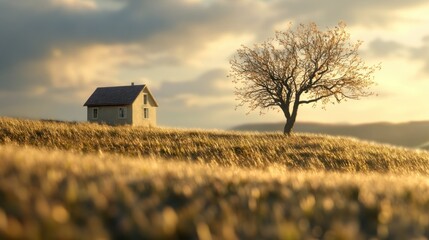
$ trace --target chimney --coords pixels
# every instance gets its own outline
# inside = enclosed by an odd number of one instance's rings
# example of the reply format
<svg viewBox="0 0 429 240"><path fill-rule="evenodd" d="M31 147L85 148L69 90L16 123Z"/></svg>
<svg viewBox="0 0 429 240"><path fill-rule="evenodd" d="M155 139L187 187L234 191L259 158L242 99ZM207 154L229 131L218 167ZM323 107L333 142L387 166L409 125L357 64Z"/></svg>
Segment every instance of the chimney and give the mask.
<svg viewBox="0 0 429 240"><path fill-rule="evenodd" d="M131 82L131 86L134 86L134 82Z"/></svg>

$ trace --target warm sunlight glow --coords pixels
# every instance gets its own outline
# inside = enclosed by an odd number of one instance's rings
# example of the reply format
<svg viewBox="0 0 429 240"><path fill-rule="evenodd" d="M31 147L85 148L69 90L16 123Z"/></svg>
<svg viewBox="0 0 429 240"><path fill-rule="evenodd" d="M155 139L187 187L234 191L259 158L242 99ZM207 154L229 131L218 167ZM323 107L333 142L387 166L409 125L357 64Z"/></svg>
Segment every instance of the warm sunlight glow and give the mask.
<svg viewBox="0 0 429 240"><path fill-rule="evenodd" d="M407 9L403 9L396 11L396 14L401 17L406 21L412 21L416 24L428 23L429 19L429 15L427 13L427 8L429 7L429 3L425 3L425 5L424 6L420 6L414 7Z"/></svg>
<svg viewBox="0 0 429 240"><path fill-rule="evenodd" d="M45 63L50 74L53 85L60 88L74 87L96 82L109 82L113 83L118 81L117 77L120 73L120 66L125 65L137 65L145 63L143 59L136 55L140 50L140 46L130 45L92 45L84 48L76 52L72 52L56 48L51 51L51 58Z"/></svg>
<svg viewBox="0 0 429 240"><path fill-rule="evenodd" d="M254 40L254 36L249 34L246 35L225 35L217 38L212 41L207 43L194 57L187 60L190 65L197 67L202 68L211 67L209 68L218 67L223 67L228 65L228 59L233 52L242 44L250 43Z"/></svg>
<svg viewBox="0 0 429 240"><path fill-rule="evenodd" d="M53 4L66 7L71 9L82 10L94 10L98 8L96 1L90 0L52 0Z"/></svg>
<svg viewBox="0 0 429 240"><path fill-rule="evenodd" d="M185 3L190 4L199 4L203 2L205 0L183 0Z"/></svg>
<svg viewBox="0 0 429 240"><path fill-rule="evenodd" d="M208 107L212 107L221 104L227 104L234 100L234 96L217 96L213 97L209 96L204 96L187 94L183 94L176 97L172 99L169 100L172 101L183 101L187 107L204 107L204 108Z"/></svg>

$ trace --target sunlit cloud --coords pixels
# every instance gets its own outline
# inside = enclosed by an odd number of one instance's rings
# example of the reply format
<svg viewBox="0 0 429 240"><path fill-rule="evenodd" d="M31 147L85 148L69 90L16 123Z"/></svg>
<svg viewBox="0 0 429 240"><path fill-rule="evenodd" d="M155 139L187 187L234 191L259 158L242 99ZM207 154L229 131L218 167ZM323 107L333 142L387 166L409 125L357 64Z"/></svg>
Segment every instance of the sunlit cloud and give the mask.
<svg viewBox="0 0 429 240"><path fill-rule="evenodd" d="M76 50L72 50L56 48L52 49L51 55L46 64L49 74L52 86L59 88L63 88L74 87L82 85L93 85L93 83L99 84L103 82L107 84L120 83L119 78L120 72L124 70L120 66L127 65L144 65L145 61L143 57L138 54L142 51L140 46L134 45L92 45Z"/></svg>
<svg viewBox="0 0 429 240"><path fill-rule="evenodd" d="M418 46L409 44L403 44L399 42L391 40L386 40L376 39L372 41L369 45L368 54L378 58L385 61L389 61L396 58L396 60L401 59L406 61L405 63L399 66L395 69L402 69L401 73L405 72L405 73L409 74L409 78L415 79L417 75L421 75L418 78L429 80L429 35L420 39L420 42ZM419 70L412 71L411 69L414 69L419 66ZM393 79L398 79L398 76L393 76ZM403 66L407 66L406 68Z"/></svg>
<svg viewBox="0 0 429 240"><path fill-rule="evenodd" d="M192 108L194 107L203 108L207 108L220 105L231 105L234 99L234 97L230 95L224 96L205 96L190 94L182 94L175 96L172 98L167 100L166 103L177 101L182 101L184 104L184 106Z"/></svg>
<svg viewBox="0 0 429 240"><path fill-rule="evenodd" d="M407 50L404 45L401 44L397 42L390 40L383 40L379 38L378 38L369 43L368 49L369 47L368 54L370 55L382 57L406 57L408 53L407 54Z"/></svg>
<svg viewBox="0 0 429 240"><path fill-rule="evenodd" d="M205 45L194 55L190 58L186 60L189 64L195 67L201 68L205 68L228 67L228 60L242 44L248 45L254 41L255 36L250 34L236 35L230 34L218 37L212 41L207 41Z"/></svg>
<svg viewBox="0 0 429 240"><path fill-rule="evenodd" d="M54 5L59 6L65 7L70 9L81 10L94 10L98 8L97 2L96 2L92 0L51 0Z"/></svg>

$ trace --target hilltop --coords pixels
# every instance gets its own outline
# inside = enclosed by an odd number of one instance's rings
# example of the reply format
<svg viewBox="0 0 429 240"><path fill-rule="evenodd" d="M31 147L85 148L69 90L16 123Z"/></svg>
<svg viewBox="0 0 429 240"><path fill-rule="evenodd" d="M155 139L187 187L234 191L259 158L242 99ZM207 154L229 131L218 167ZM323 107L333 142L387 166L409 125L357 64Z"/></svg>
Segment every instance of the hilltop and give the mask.
<svg viewBox="0 0 429 240"><path fill-rule="evenodd" d="M364 140L412 148L419 148L429 150L429 121L415 121L417 122L397 123L388 123L384 122L361 124L326 124L306 122L299 122L295 124L294 131L298 132L307 133L323 134L337 136L344 136L353 137ZM239 131L279 132L283 130L284 123L260 123L256 124L245 124L231 128L232 130Z"/></svg>
<svg viewBox="0 0 429 240"><path fill-rule="evenodd" d="M48 149L55 149L68 150L80 153L96 153L100 152L121 154L129 156L140 156L182 160L204 163L216 164L222 166L256 167L261 168L276 164L297 170L317 170L359 172L377 171L382 172L412 172L429 173L429 168L426 164L429 154L428 152L395 147L367 142L351 138L309 134L297 134L287 137L279 133L267 133L263 134L252 132L243 133L239 132L170 129L156 128L143 128L125 126L117 127L84 123L63 123L0 118L0 143L26 145Z"/></svg>
<svg viewBox="0 0 429 240"><path fill-rule="evenodd" d="M296 134L289 138L277 133L234 132L149 128L115 127L83 123L71 123L36 121L0 118L0 239L122 239L127 238L172 239L274 239L406 239L429 238L429 223L426 212L429 201L429 152L382 145L350 138L310 134Z"/></svg>

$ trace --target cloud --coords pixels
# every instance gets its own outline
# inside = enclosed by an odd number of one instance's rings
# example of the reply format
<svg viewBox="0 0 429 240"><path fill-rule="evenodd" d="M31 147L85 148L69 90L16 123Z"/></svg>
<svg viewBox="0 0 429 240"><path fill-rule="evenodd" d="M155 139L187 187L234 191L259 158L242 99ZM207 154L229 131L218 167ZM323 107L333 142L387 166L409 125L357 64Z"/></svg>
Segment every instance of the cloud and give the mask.
<svg viewBox="0 0 429 240"><path fill-rule="evenodd" d="M98 45L107 48L116 49L117 45L132 46L138 46L141 59L146 60L144 67L167 65L180 65L188 60L209 42L229 33L234 35L250 29L241 27L252 20L261 20L256 10L240 1L230 4L225 1L220 1L210 8L203 4L187 4L181 1L154 1L126 0L122 1L122 7L108 10L92 11L73 11L84 6L101 6L101 1L77 0L62 0L52 1L35 0L25 4L20 1L0 1L0 72L13 78L0 78L0 84L1 88L24 87L34 84L38 85L50 82L45 79L24 79L19 72L25 65L34 64L42 65L48 61L59 71L76 72L76 79L81 77L83 71L77 65L73 66L72 59L78 59L82 57L82 53ZM52 64L52 50L67 53L67 59ZM116 58L113 51L112 56L95 54L92 58L98 58L98 62L113 61L108 58ZM122 61L122 64L115 67L142 67L141 63ZM58 74L52 74L52 67L38 72L45 71L43 78L53 77L57 80ZM237 15L240 10L245 10L248 14L241 16ZM136 54L130 52L129 57L135 59ZM57 5L68 6L60 9ZM60 67L61 62L66 65ZM69 70L72 66L76 70ZM85 56L90 59L89 54Z"/></svg>
<svg viewBox="0 0 429 240"><path fill-rule="evenodd" d="M405 46L395 41L389 40L383 40L379 38L376 39L370 42L369 47L371 55L375 55L380 57L384 57L393 56L398 54L403 53L406 48Z"/></svg>
<svg viewBox="0 0 429 240"><path fill-rule="evenodd" d="M81 104L97 86L129 84L140 79L150 83L163 107L160 111L160 120L171 125L219 126L220 122L232 121L232 116L242 116L232 110L235 105L231 82L225 76L229 57L240 43L248 45L272 36L274 28L282 28L286 22L316 21L321 27L334 25L340 20L345 20L350 26L379 27L392 26L404 20L399 12L404 9L413 9L427 4L425 0L362 1L340 0L317 1L277 0L254 1L206 0L58 0L0 1L0 99L12 103L0 107L1 114L15 113L19 108L29 116L41 116L41 112L50 116L63 119L65 109L73 114L66 115L72 120L85 120L85 114ZM417 60L429 62L427 54L427 41L418 47L400 44L394 40L384 40L380 38L372 42L370 48L374 50L374 56L390 58L405 55ZM40 104L46 104L46 110L39 112ZM182 120L173 121L172 116Z"/></svg>
<svg viewBox="0 0 429 240"><path fill-rule="evenodd" d="M421 71L428 77L429 77L429 40L428 42L429 36L425 36L427 37L423 38L423 42L421 46L416 48L411 48L410 53L411 51L411 59L414 60L418 60L423 62L423 66Z"/></svg>
<svg viewBox="0 0 429 240"><path fill-rule="evenodd" d="M53 4L71 9L80 10L96 10L98 7L97 3L95 1L89 0L52 0L52 2Z"/></svg>
<svg viewBox="0 0 429 240"><path fill-rule="evenodd" d="M226 90L222 89L222 85L229 85L229 79L227 79L227 72L222 69L212 69L195 78L195 79L178 82L168 81L163 82L159 88L159 97L167 99L178 95L191 94L196 94L204 96L211 95L224 95ZM227 92L228 95L231 92Z"/></svg>
<svg viewBox="0 0 429 240"><path fill-rule="evenodd" d="M336 24L339 20L343 20L350 25L382 26L393 25L400 21L404 20L400 15L398 11L411 8L415 8L426 5L427 7L427 1L423 0L412 0L408 1L398 0L378 0L380 1L366 0L357 1L351 0L338 0L316 1L297 1L293 0L287 1L277 0L274 8L280 18L286 15L291 19L299 21L315 21L320 24L331 26Z"/></svg>
<svg viewBox="0 0 429 240"><path fill-rule="evenodd" d="M227 77L227 72L223 69L211 69L196 78L179 82L168 81L164 82L158 87L153 90L161 107L159 109L159 119L162 125L172 125L179 124L182 126L193 127L191 126L206 127L212 126L219 127L226 127L223 117L222 111L234 111L235 103L234 104L233 86Z"/></svg>
<svg viewBox="0 0 429 240"><path fill-rule="evenodd" d="M422 63L422 67L420 73L424 75L429 76L429 35L422 38L420 46L411 46L402 44L396 41L390 40L383 40L378 38L370 42L368 52L372 55L383 58L387 57L398 56L402 58L406 58L410 61L417 61Z"/></svg>
<svg viewBox="0 0 429 240"><path fill-rule="evenodd" d="M139 45L143 51L141 57L148 60L144 66L149 67L149 62L153 65L179 65L184 64L208 44L224 36L236 37L243 35L255 35L256 39L263 39L273 31L274 26L285 21L305 19L318 21L322 24L335 24L341 19L357 24L368 19L372 22L384 22L391 19L394 10L417 6L425 1L418 0L405 1L371 1L367 0L362 2L331 0L324 2L281 1L277 0L265 1L252 1L248 0L238 1L179 1L175 0L153 1L132 0L114 1L79 0L34 0L30 1L0 1L0 72L6 72L10 75L19 74L14 70L26 65L49 60L53 49L60 49L71 53L84 51L95 45L109 46L114 49L117 45ZM9 87L13 84L2 78L0 82L0 86ZM133 62L123 62L123 66L142 66ZM74 11L77 9L90 9L98 11ZM386 20L374 21L375 16ZM109 60L106 56L98 61ZM53 75L49 69L48 77ZM18 84L15 86L25 86L25 84Z"/></svg>
<svg viewBox="0 0 429 240"><path fill-rule="evenodd" d="M121 83L118 80L121 70L136 66L144 66L146 60L139 55L142 51L141 47L137 45L91 45L77 51L71 51L68 49L53 48L51 52L51 56L46 61L46 66L52 86L62 88L90 85L105 83L116 84Z"/></svg>

